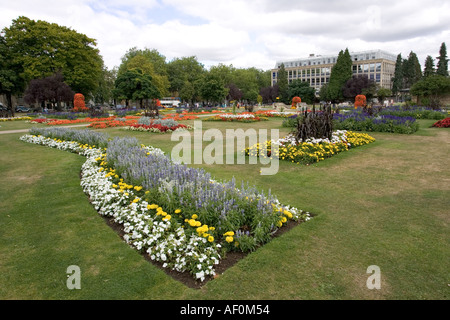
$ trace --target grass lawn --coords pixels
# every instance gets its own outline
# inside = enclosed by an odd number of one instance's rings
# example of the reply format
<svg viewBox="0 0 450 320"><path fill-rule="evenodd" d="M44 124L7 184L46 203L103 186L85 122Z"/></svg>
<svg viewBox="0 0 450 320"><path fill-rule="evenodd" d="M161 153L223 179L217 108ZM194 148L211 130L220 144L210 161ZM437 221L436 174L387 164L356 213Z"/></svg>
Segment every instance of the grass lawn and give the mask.
<svg viewBox="0 0 450 320"><path fill-rule="evenodd" d="M2 179L0 190L0 299L248 299L298 300L303 299L448 299L450 240L448 229L450 200L450 169L448 162L450 151L450 129L429 128L433 120L420 120L421 129L413 135L370 133L378 140L374 143L353 149L311 166L303 166L281 161L278 174L271 176L259 176L260 165L200 165L218 179L241 179L276 194L280 201L316 214L312 220L298 226L253 252L200 289L190 289L147 261L119 238L96 212L81 189L79 174L84 158L74 154L18 141L21 134L0 134L0 171ZM142 143L159 147L169 154L178 141L171 141L171 135L128 131L113 128L104 130L112 135L137 137ZM203 129L250 128L279 128L281 136L290 130L281 127L281 119L255 123L202 122ZM70 290L66 288L67 268L72 264L81 268L81 290ZM369 290L366 286L369 265L378 265L381 271L381 290ZM19 120L10 130L25 127Z"/></svg>

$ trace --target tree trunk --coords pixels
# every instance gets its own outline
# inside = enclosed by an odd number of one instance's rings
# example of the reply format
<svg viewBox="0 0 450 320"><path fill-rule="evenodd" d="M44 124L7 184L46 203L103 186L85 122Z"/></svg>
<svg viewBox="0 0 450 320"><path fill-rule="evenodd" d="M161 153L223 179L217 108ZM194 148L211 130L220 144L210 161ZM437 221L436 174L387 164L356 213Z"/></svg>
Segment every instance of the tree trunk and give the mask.
<svg viewBox="0 0 450 320"><path fill-rule="evenodd" d="M14 117L14 111L15 111L12 105L12 96L11 92L9 92L6 94L7 102L7 107L10 111L11 117Z"/></svg>

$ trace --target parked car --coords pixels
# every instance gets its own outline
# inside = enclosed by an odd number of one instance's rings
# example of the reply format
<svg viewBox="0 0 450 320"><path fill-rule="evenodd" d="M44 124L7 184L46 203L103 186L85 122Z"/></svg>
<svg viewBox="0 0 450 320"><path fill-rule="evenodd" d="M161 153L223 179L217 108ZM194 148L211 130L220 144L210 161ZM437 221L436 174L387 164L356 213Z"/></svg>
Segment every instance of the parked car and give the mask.
<svg viewBox="0 0 450 320"><path fill-rule="evenodd" d="M31 112L31 109L27 107L23 106L16 106L15 111L17 112L21 112L26 113Z"/></svg>

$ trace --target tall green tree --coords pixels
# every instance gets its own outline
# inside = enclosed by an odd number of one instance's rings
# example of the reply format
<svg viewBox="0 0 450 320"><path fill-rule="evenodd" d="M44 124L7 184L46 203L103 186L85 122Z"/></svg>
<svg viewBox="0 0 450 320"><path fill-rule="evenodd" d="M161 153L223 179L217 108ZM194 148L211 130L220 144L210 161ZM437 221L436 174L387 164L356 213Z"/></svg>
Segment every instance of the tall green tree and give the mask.
<svg viewBox="0 0 450 320"><path fill-rule="evenodd" d="M396 61L395 67L394 76L392 79L392 93L395 94L399 93L404 87L404 80L403 63L403 59L401 54L398 54Z"/></svg>
<svg viewBox="0 0 450 320"><path fill-rule="evenodd" d="M405 80L405 84L406 88L410 88L417 82L422 78L422 70L417 55L412 51L411 51L403 67Z"/></svg>
<svg viewBox="0 0 450 320"><path fill-rule="evenodd" d="M333 103L338 102L344 101L343 88L347 81L352 78L353 73L352 68L352 62L350 54L348 48L346 48L345 51L341 50L338 56L336 63L331 70L330 79L329 83L327 87L327 96Z"/></svg>
<svg viewBox="0 0 450 320"><path fill-rule="evenodd" d="M443 76L447 76L449 75L448 68L448 63L449 59L447 57L447 53L446 46L445 42L441 44L440 50L440 54L438 58L437 69L436 73Z"/></svg>
<svg viewBox="0 0 450 320"><path fill-rule="evenodd" d="M288 85L289 85L288 80L288 74L285 68L284 63L282 63L279 68L278 71L277 79L278 89L280 101L286 104L289 104L289 100Z"/></svg>
<svg viewBox="0 0 450 320"><path fill-rule="evenodd" d="M435 70L434 59L429 55L426 57L424 71L423 73L424 77L427 77L432 75L435 74L436 71Z"/></svg>
<svg viewBox="0 0 450 320"><path fill-rule="evenodd" d="M96 46L96 40L66 27L40 20L33 20L22 16L12 21L12 26L3 29L6 46L10 48L14 63L22 65L23 71L18 75L27 83L33 79L48 77L60 71L66 82L74 91L82 93L86 96L95 90L98 85L102 70L103 61Z"/></svg>

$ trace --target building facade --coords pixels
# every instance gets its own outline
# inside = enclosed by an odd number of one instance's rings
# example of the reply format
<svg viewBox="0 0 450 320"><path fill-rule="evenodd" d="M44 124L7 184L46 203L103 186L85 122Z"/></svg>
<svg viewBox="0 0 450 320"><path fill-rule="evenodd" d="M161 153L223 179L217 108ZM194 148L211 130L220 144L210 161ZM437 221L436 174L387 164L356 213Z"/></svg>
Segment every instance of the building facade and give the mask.
<svg viewBox="0 0 450 320"><path fill-rule="evenodd" d="M321 87L329 82L331 70L337 60L338 55L333 55L323 56L311 54L309 57L301 59L277 62L275 67L271 73L271 79L272 85L277 83L278 70L283 63L288 74L288 82L290 83L295 80L300 79L303 81L309 82L310 86L316 89L317 94ZM353 52L350 53L353 62L352 69L354 75L367 75L369 79L373 80L381 87L391 89L392 85L392 79L394 75L397 56L382 50L369 50L371 51Z"/></svg>

